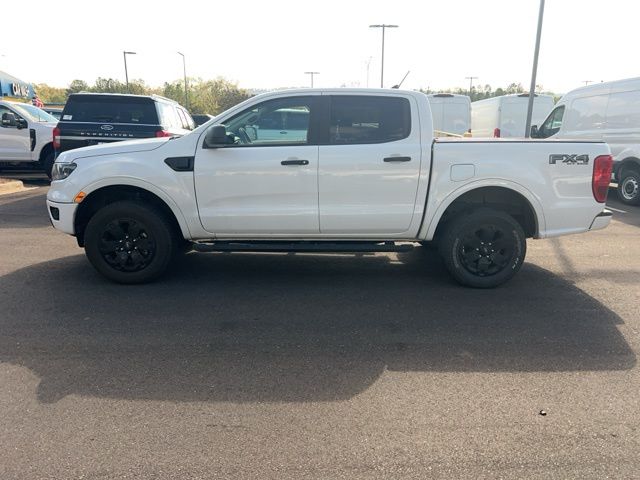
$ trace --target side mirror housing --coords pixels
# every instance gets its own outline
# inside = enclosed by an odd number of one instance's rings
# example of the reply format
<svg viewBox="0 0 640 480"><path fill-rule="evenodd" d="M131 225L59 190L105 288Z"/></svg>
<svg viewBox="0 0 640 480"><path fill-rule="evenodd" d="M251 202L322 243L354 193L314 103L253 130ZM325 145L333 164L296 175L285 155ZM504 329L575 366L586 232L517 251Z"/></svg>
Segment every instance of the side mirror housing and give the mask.
<svg viewBox="0 0 640 480"><path fill-rule="evenodd" d="M533 138L538 138L539 134L539 131L537 125L532 125L531 128L530 133L530 137Z"/></svg>
<svg viewBox="0 0 640 480"><path fill-rule="evenodd" d="M217 124L210 127L206 132L203 147L209 149L222 147L233 143L227 135L226 126Z"/></svg>
<svg viewBox="0 0 640 480"><path fill-rule="evenodd" d="M3 112L1 121L2 127L18 127L18 122L16 117L15 114L11 113L4 113Z"/></svg>

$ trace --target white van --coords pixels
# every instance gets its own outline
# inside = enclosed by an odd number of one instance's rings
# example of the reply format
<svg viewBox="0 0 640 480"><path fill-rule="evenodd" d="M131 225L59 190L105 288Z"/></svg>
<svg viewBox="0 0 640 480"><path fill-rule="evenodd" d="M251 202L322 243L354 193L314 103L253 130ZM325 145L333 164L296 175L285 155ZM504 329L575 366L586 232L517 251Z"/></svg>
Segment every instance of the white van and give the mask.
<svg viewBox="0 0 640 480"><path fill-rule="evenodd" d="M529 97L528 93L511 94L478 101L471 103L471 129L474 137L517 137L521 138L525 136L527 114ZM554 106L553 95L535 94L532 118L532 124L539 123L544 119Z"/></svg>
<svg viewBox="0 0 640 480"><path fill-rule="evenodd" d="M610 146L614 160L613 177L618 184L618 193L621 201L630 205L640 205L640 78L629 79L590 85L576 89L563 96L556 106L539 128L532 126L532 138L567 138L585 140L605 141Z"/></svg>
<svg viewBox="0 0 640 480"><path fill-rule="evenodd" d="M471 123L471 106L470 97L463 95L445 93L427 94L432 111L433 125L435 136L446 136L451 133L455 136L461 136L470 131Z"/></svg>

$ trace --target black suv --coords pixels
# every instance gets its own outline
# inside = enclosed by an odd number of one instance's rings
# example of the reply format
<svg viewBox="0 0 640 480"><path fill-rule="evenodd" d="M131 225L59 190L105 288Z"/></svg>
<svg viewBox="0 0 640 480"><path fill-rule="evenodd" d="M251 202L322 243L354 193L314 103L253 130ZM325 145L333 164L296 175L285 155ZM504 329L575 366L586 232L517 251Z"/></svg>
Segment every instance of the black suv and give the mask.
<svg viewBox="0 0 640 480"><path fill-rule="evenodd" d="M195 123L186 109L172 100L155 95L149 96L122 94L78 93L69 96L59 122L53 132L55 149L57 153L81 147L117 141L146 138L184 135L195 128Z"/></svg>

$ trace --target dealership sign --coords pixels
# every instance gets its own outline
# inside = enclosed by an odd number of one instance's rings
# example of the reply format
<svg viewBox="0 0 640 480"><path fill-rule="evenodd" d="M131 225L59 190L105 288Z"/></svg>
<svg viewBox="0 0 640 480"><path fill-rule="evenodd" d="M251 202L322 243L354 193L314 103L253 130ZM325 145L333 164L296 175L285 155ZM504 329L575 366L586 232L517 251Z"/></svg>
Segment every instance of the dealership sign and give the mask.
<svg viewBox="0 0 640 480"><path fill-rule="evenodd" d="M29 95L29 86L26 84L12 83L11 86L11 90L13 94L14 97L28 97Z"/></svg>

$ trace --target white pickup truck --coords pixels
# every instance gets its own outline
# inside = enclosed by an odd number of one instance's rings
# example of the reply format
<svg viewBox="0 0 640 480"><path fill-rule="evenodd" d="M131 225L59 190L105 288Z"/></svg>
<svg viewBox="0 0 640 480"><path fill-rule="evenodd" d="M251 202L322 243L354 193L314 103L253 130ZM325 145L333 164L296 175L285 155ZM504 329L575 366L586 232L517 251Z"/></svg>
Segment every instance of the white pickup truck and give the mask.
<svg viewBox="0 0 640 480"><path fill-rule="evenodd" d="M39 108L29 104L0 100L0 169L4 166L22 166L37 167L50 174L55 157L53 145L53 131L57 123L57 119Z"/></svg>
<svg viewBox="0 0 640 480"><path fill-rule="evenodd" d="M612 214L604 208L612 165L609 147L601 142L446 139L434 141L429 102L424 94L412 91L363 89L309 89L274 92L254 97L225 112L181 138L163 138L94 146L62 153L56 161L46 203L54 227L75 236L98 272L119 283L142 283L161 276L177 252L191 249L200 251L356 252L401 251L435 241L449 272L462 285L485 288L503 284L519 270L525 258L527 238L544 238L605 228ZM259 134L262 120L279 112L296 112L296 136L284 132L281 139Z"/></svg>

